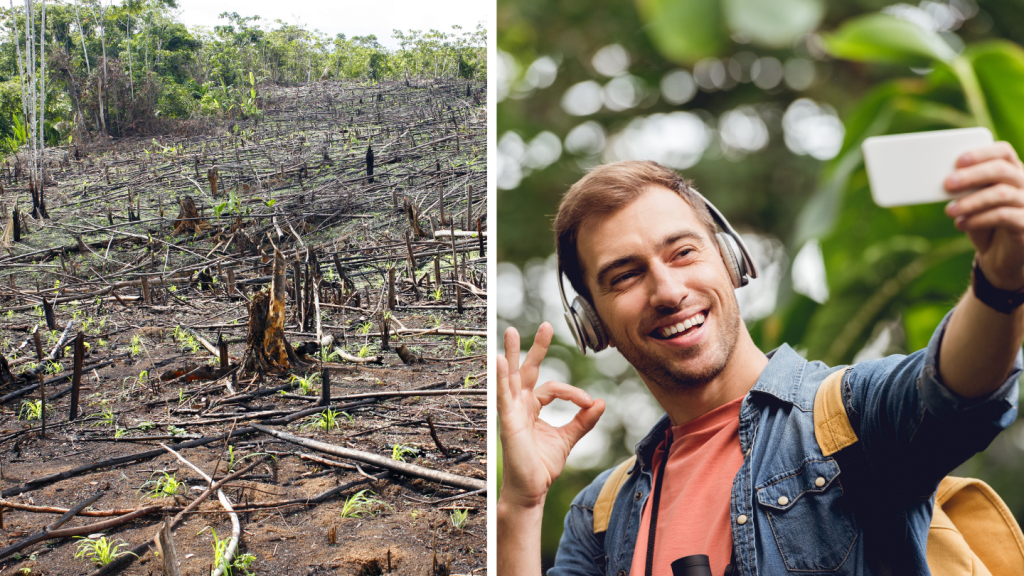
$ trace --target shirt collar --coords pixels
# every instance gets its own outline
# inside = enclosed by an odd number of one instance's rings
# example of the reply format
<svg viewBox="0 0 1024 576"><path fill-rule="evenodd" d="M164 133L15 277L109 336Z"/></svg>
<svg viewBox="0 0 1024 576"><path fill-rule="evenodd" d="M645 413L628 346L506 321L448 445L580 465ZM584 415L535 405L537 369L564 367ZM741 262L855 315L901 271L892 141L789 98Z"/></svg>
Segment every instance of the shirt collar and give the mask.
<svg viewBox="0 0 1024 576"><path fill-rule="evenodd" d="M769 361L752 388L751 392L765 393L792 405L797 400L795 396L806 363L804 359L785 343L779 347L767 353ZM637 463L648 469L653 458L654 453L671 424L667 414L663 414L650 431L636 446Z"/></svg>

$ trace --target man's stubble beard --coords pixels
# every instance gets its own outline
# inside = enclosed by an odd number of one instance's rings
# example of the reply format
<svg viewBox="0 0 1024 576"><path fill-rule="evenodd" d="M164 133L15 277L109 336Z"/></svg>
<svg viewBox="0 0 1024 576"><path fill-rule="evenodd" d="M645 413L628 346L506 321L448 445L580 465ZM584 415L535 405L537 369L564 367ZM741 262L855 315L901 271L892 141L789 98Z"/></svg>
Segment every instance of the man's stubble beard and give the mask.
<svg viewBox="0 0 1024 576"><path fill-rule="evenodd" d="M668 392L677 391L691 391L703 388L720 374L728 364L735 350L742 324L737 302L734 297L729 310L723 311L719 308L716 320L720 322L717 328L721 331L718 335L710 334L696 347L671 353L671 357L662 357L654 356L643 350L630 339L621 334L612 334L616 346L625 359L631 364L644 379ZM709 364L690 370L678 366L677 362L689 360L704 354L708 347L712 348Z"/></svg>

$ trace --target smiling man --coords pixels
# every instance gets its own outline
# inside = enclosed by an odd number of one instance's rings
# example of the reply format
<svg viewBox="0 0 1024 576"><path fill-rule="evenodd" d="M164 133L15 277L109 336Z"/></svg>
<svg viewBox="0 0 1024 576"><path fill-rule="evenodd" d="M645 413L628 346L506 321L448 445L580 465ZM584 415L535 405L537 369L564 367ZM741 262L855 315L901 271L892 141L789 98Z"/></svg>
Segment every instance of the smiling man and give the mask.
<svg viewBox="0 0 1024 576"><path fill-rule="evenodd" d="M624 162L598 167L574 185L562 201L555 222L559 267L580 295L565 314L582 350L615 346L633 366L666 413L636 447L636 460L603 473L576 497L568 515L552 575L669 575L674 560L697 554L708 555L712 574L928 574L926 543L936 488L945 474L990 443L1015 417L1024 315L1024 168L1010 145L999 143L964 154L946 183L948 190L982 188L945 209L977 248L971 288L937 328L928 347L908 356L893 356L842 369L804 360L786 345L766 354L756 347L742 321L734 291L756 273L739 238L724 219L676 173L653 162ZM521 367L518 332L510 328L505 337L505 356L498 356L498 402L504 478L498 505L498 571L501 576L540 575L540 528L545 497L575 443L595 425L605 405L568 383L549 382L537 387L538 370L552 338L551 325L543 323ZM557 429L537 418L541 408L556 399L569 400L581 409L570 423Z"/></svg>

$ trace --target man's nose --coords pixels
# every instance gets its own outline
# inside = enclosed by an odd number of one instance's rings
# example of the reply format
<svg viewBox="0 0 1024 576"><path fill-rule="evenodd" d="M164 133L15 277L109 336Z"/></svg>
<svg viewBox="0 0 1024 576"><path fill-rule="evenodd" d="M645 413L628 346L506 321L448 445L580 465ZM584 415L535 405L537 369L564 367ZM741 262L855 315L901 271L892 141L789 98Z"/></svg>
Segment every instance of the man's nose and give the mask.
<svg viewBox="0 0 1024 576"><path fill-rule="evenodd" d="M650 296L650 303L653 308L664 310L669 309L674 310L682 306L682 303L689 291L679 271L673 269L661 262L655 262L650 265L648 276L648 289Z"/></svg>

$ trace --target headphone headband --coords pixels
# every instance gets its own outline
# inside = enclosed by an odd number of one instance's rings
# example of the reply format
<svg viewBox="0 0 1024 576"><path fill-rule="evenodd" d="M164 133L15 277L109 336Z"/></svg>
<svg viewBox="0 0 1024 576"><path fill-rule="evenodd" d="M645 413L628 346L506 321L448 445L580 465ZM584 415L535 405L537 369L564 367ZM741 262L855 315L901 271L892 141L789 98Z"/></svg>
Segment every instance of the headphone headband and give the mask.
<svg viewBox="0 0 1024 576"><path fill-rule="evenodd" d="M702 195L692 188L687 187L688 190L702 200L709 211L713 219L724 232L714 234L735 289L749 284L749 278L758 278L758 270L745 244L740 236L716 207ZM570 305L565 295L562 276L564 272L559 258L557 267L559 294L564 308L564 316L580 352L585 355L588 347L597 352L608 346L608 340L598 316L591 303L578 294Z"/></svg>

